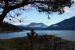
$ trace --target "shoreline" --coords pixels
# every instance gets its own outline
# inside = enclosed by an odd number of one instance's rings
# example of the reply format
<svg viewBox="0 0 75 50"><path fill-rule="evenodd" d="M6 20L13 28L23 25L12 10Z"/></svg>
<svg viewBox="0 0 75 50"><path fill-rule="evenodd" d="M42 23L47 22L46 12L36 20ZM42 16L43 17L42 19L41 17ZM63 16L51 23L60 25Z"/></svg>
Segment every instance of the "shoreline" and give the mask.
<svg viewBox="0 0 75 50"><path fill-rule="evenodd" d="M5 50L6 49L12 48L10 49L16 48L14 50L16 49L17 50L19 49L22 50L20 49L27 50L27 46L30 50L33 45L33 48L32 49L36 48L37 50L38 48L39 46L41 49L42 50L47 49L45 50L51 50L50 44L52 46L53 46L54 49L52 50L56 50L56 49L60 50L61 49L62 50L64 48L65 49L64 50L68 49L72 49L70 50L75 49L74 45L75 47L75 41L70 41L62 39L62 38L51 35L44 35L40 36L36 35L37 36L30 36L30 38L28 37L18 38L10 39L2 40L4 39L0 40L0 47L1 45L0 49L2 46ZM61 47L62 45L63 48L59 48L57 47ZM38 47L37 46L38 43ZM9 44L9 45L8 46L8 44ZM31 45L32 45L32 46L31 47ZM65 46L66 46L66 47L65 48ZM67 48L67 46L68 46L68 47ZM43 48L42 49L42 47L43 47ZM46 48L46 47L47 47L48 48Z"/></svg>

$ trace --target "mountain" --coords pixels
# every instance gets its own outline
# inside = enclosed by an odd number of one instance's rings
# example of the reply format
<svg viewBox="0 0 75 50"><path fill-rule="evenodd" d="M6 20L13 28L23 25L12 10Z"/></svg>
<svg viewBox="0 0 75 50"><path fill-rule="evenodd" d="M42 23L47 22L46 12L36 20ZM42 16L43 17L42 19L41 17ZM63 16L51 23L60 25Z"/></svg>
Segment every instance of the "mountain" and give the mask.
<svg viewBox="0 0 75 50"><path fill-rule="evenodd" d="M51 29L55 30L53 29L58 30L75 30L75 17L71 17L73 18L66 19L56 24L54 24L48 27L47 29Z"/></svg>
<svg viewBox="0 0 75 50"><path fill-rule="evenodd" d="M37 28L46 28L48 26L42 23L31 23L26 27Z"/></svg>
<svg viewBox="0 0 75 50"><path fill-rule="evenodd" d="M48 26L42 23L30 23L29 25L25 26L20 26L20 28L28 30L31 29L41 29L39 30L47 28Z"/></svg>
<svg viewBox="0 0 75 50"><path fill-rule="evenodd" d="M3 22L5 23L1 23L0 26L0 32L13 32L22 31L19 27L8 23Z"/></svg>

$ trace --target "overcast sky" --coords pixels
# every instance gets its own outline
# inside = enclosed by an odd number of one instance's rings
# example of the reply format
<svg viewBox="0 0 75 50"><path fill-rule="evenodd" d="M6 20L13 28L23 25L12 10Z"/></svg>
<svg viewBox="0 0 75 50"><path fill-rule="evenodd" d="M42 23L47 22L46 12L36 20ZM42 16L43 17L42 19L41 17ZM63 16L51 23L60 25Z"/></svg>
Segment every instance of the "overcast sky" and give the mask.
<svg viewBox="0 0 75 50"><path fill-rule="evenodd" d="M19 25L25 25L29 24L33 22L38 23L43 23L49 26L50 25L60 22L63 20L70 18L74 16L75 16L75 3L74 3L71 8L65 7L64 9L65 11L66 12L60 15L57 14L59 13L53 13L49 15L50 19L48 19L48 15L45 13L39 13L35 8L31 8L27 7L28 10L22 12L22 14L19 18L18 16L18 19L22 18L23 19L23 23L22 21L21 23L16 20L14 21L16 22L11 22L12 24ZM4 20L10 23L10 21L6 19ZM74 0L74 1L75 1L75 0Z"/></svg>

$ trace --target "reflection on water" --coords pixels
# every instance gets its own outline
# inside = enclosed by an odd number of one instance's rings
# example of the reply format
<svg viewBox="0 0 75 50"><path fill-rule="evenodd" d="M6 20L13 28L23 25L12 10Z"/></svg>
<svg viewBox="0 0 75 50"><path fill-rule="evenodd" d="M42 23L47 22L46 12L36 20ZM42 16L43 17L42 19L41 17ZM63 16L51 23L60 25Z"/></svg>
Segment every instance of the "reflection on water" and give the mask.
<svg viewBox="0 0 75 50"><path fill-rule="evenodd" d="M60 37L64 39L75 41L75 30L36 30L34 31L40 35L46 34L50 35L54 35ZM26 32L27 33L31 31L21 31L23 32L19 32L9 33L0 33L0 39L8 39L12 38L21 37L27 36Z"/></svg>

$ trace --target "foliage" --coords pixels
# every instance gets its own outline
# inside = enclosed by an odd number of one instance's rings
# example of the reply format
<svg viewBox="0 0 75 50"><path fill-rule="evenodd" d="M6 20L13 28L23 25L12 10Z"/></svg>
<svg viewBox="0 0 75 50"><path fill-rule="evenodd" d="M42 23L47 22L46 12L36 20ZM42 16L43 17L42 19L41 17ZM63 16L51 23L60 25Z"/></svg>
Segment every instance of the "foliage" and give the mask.
<svg viewBox="0 0 75 50"><path fill-rule="evenodd" d="M24 6L29 5L27 4L31 4L31 7L35 7L39 12L47 12L49 14L53 12L59 12L59 14L65 13L64 12L63 8L66 6L71 7L71 6L73 2L74 1L68 0L58 0L60 1L56 0L0 0L0 9L2 9L1 13L0 14L0 22L2 22L5 17L9 12L18 8L23 7L20 9L24 10ZM19 16L19 14L15 14L18 16ZM20 21L21 23L21 20Z"/></svg>

